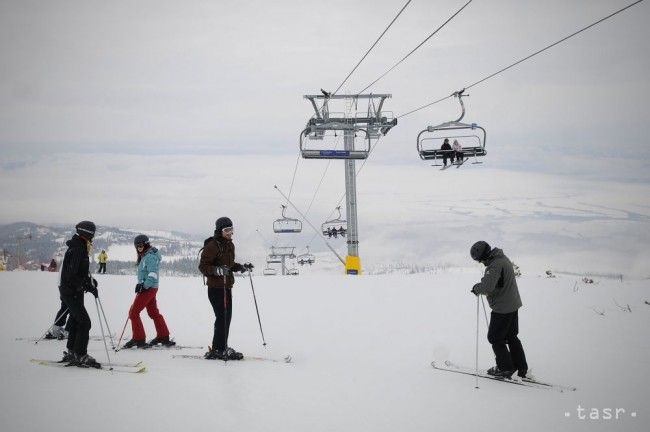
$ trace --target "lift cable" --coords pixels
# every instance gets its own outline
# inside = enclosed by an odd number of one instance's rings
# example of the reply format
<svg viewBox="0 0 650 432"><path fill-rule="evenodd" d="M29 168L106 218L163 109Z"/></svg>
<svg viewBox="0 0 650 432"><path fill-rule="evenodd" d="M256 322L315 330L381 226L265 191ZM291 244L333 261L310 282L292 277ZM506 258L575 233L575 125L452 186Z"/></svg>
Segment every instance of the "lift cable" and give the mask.
<svg viewBox="0 0 650 432"><path fill-rule="evenodd" d="M338 92L360 65L389 29L406 8L410 4L412 0L408 0L398 13L373 44L354 67L344 80L343 80L332 94L333 95L337 94Z"/></svg>
<svg viewBox="0 0 650 432"><path fill-rule="evenodd" d="M549 45L515 62L510 65L499 70L465 87L465 91L480 84L531 58L565 41L583 32L590 28L595 26L608 19L640 3L645 0L638 0L630 4L583 28ZM453 94L426 104L420 107L407 112L407 113L397 116L397 118L402 118L416 112L445 100L453 96Z"/></svg>
<svg viewBox="0 0 650 432"><path fill-rule="evenodd" d="M428 41L446 25L453 19L465 8L474 0L469 0L457 11L451 16L441 25L418 45L390 68L376 79L361 90L359 93L360 94L367 90L380 80L387 75L416 51Z"/></svg>

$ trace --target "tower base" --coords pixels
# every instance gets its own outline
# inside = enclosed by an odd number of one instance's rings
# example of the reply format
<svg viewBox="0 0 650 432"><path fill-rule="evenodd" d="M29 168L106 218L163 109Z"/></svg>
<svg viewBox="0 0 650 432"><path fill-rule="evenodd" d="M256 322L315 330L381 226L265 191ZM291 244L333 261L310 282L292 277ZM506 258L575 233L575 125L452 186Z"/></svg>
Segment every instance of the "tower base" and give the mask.
<svg viewBox="0 0 650 432"><path fill-rule="evenodd" d="M361 264L360 257L356 256L346 256L345 269L345 273L351 275L357 275L361 274Z"/></svg>

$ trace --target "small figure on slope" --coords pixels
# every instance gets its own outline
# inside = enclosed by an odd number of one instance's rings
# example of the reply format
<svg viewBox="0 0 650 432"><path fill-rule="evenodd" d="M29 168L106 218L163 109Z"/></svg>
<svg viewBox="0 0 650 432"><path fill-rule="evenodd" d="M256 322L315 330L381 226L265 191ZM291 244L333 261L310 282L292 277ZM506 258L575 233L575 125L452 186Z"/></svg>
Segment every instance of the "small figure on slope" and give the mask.
<svg viewBox="0 0 650 432"><path fill-rule="evenodd" d="M471 291L476 295L486 295L490 307L492 311L487 337L492 346L496 359L496 366L489 369L487 373L494 376L510 378L516 371L520 377L525 377L528 370L525 354L521 342L518 337L518 310L522 305L516 281L512 262L506 257L501 249L496 248L492 249L486 241L478 241L471 247L470 254L472 258L486 266L485 274L479 283L475 284Z"/></svg>
<svg viewBox="0 0 650 432"><path fill-rule="evenodd" d="M105 250L102 250L100 254L98 256L99 268L98 273L102 274L100 273L106 274L106 267L108 259L108 256Z"/></svg>

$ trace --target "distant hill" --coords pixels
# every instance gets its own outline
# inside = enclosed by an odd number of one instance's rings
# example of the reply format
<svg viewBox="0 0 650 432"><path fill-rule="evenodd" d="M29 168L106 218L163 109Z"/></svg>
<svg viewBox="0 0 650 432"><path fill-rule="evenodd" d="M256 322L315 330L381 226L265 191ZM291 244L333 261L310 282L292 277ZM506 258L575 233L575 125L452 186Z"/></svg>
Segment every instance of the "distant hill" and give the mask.
<svg viewBox="0 0 650 432"><path fill-rule="evenodd" d="M109 257L107 272L114 274L128 274L135 273L135 251L133 247L133 238L138 234L143 233L149 236L152 244L160 250L163 257L162 273L173 275L197 275L197 254L203 242L190 235L178 232L148 231L102 226L94 239L91 261L96 263L96 258L101 250L106 250ZM0 258L6 262L8 270L23 268L27 270L38 270L42 264L48 264L53 258L60 264L66 249L66 242L75 233L74 226L40 225L29 222L19 222L0 226ZM92 271L96 271L96 265L91 265Z"/></svg>

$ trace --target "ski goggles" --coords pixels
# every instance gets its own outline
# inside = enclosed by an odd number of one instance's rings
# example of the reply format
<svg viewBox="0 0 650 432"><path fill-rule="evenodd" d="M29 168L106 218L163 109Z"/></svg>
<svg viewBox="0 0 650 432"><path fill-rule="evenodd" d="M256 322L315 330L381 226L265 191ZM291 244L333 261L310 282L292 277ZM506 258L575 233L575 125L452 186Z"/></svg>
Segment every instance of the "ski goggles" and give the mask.
<svg viewBox="0 0 650 432"><path fill-rule="evenodd" d="M222 231L223 234L232 234L234 232L234 228L232 227L225 227L227 228L223 228Z"/></svg>

